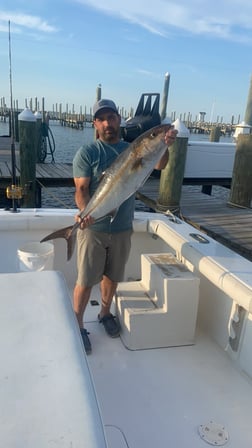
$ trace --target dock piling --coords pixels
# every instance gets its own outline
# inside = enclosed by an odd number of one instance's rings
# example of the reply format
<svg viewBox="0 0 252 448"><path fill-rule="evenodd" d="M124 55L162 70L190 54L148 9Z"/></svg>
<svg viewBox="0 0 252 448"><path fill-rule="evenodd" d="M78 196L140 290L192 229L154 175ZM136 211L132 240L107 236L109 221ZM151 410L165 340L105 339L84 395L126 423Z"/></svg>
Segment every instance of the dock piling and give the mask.
<svg viewBox="0 0 252 448"><path fill-rule="evenodd" d="M245 123L246 123L251 126L252 124L252 75L250 81L250 86L247 101L247 103L245 115Z"/></svg>
<svg viewBox="0 0 252 448"><path fill-rule="evenodd" d="M160 117L161 115L161 121L163 121L166 117L166 113L168 97L169 88L170 78L170 74L167 72L165 75L165 80L163 92L162 104L161 108L161 112Z"/></svg>
<svg viewBox="0 0 252 448"><path fill-rule="evenodd" d="M18 117L19 123L19 136L20 140L19 144L20 160L20 183L23 190L23 196L22 207L36 207L36 153L35 147L36 135L36 118L30 109L26 108L23 112L20 113Z"/></svg>
<svg viewBox="0 0 252 448"><path fill-rule="evenodd" d="M252 135L239 134L237 139L237 143L235 156L233 170L230 195L230 203L246 207L250 207L252 196L252 169L251 171L252 163Z"/></svg>
<svg viewBox="0 0 252 448"><path fill-rule="evenodd" d="M161 172L158 201L157 199L157 209L161 211L169 210L174 213L180 206L180 200L185 168L187 149L188 143L189 131L178 118L173 124L178 131L177 139L169 149L169 161L166 167Z"/></svg>
<svg viewBox="0 0 252 448"><path fill-rule="evenodd" d="M210 132L210 134L209 141L212 142L218 142L220 141L221 133L221 127L219 126L213 126Z"/></svg>

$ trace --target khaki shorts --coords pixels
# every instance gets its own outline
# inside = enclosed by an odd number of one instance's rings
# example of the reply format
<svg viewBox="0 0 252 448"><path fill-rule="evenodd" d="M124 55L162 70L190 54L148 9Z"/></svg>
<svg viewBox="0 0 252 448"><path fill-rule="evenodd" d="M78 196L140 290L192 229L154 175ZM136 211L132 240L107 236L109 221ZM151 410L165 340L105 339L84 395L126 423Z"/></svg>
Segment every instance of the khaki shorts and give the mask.
<svg viewBox="0 0 252 448"><path fill-rule="evenodd" d="M82 230L78 228L77 235L77 266L78 270L77 285L90 287L98 283L102 280L103 275L105 275L115 282L123 281L124 275L125 265L128 259L131 246L131 240L132 230L122 232L114 233L113 234L93 231L89 229Z"/></svg>

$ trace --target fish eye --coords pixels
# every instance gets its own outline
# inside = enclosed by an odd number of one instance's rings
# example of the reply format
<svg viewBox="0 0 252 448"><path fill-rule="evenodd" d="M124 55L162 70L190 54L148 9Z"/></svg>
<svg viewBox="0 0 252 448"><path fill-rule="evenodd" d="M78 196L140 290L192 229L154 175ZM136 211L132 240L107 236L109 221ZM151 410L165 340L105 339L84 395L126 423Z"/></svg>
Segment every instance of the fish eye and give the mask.
<svg viewBox="0 0 252 448"><path fill-rule="evenodd" d="M152 139L153 138L156 136L155 132L152 132L151 135Z"/></svg>

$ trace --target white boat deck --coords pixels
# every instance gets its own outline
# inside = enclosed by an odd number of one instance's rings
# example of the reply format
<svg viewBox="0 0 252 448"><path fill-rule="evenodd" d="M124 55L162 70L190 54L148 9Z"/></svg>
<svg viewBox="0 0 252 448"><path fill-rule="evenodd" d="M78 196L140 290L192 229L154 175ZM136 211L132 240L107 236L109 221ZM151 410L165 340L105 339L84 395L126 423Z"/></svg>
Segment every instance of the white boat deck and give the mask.
<svg viewBox="0 0 252 448"><path fill-rule="evenodd" d="M225 353L203 333L197 330L196 344L191 346L131 351L125 348L120 338L112 339L107 336L102 326L97 320L98 306L89 306L87 312L86 327L89 332L93 351L87 358L99 400L110 448L147 448L156 447L203 448L210 445L199 436L199 427L212 421L224 427L228 434L226 445L230 448L250 448L252 444L252 428L251 424L252 396L251 381L237 369ZM97 289L92 296L97 300L99 291ZM212 444L218 447L219 442Z"/></svg>
<svg viewBox="0 0 252 448"><path fill-rule="evenodd" d="M139 254L174 252L200 280L200 297L195 345L130 351L123 344L121 338L110 339L97 319L99 307L89 304L85 316L85 325L90 334L93 353L86 358L67 290L63 286L58 288L53 278L42 282L43 273L32 273L33 283L27 281L26 290L18 284L17 248L29 241L37 241L60 226L70 225L73 221L73 211L66 212L35 210L13 215L0 212L1 271L1 327L0 428L2 445L6 448L51 448L55 447L66 448L101 447L103 438L101 419L104 425L108 448L208 448L210 438L213 446L226 446L230 448L252 448L252 369L251 352L252 330L252 264L209 238L209 244L200 244L192 235L195 231L184 222L179 224L159 215L138 214L135 221L134 252L130 257L126 280L140 278ZM54 241L55 254L54 269L63 273L70 291L74 285L76 273L75 257L70 264L65 262L66 252L65 241ZM228 344L237 314L237 307L243 308L245 317L238 340L238 351L233 352ZM101 418L89 380L89 371L92 377L101 413ZM92 299L100 300L99 286L93 289ZM206 427L205 438L201 438L199 431ZM67 304L67 312L61 302L63 296ZM87 422L87 415L94 424L92 429ZM45 364L50 371L50 375L44 375ZM55 364L55 369L51 369L51 358ZM89 434L92 446L85 433ZM29 377L33 378L33 389Z"/></svg>

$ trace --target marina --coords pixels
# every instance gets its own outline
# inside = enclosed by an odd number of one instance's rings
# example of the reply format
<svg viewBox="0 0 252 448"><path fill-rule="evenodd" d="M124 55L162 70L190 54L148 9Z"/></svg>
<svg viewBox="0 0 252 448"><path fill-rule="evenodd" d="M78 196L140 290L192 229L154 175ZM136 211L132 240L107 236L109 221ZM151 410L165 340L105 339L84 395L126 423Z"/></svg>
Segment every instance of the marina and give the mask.
<svg viewBox="0 0 252 448"><path fill-rule="evenodd" d="M199 146L193 146L194 141L189 141L189 148L194 149L195 157L192 162L188 158L181 194L179 215L187 222L252 261L252 208L244 208L230 205L229 201L233 162L234 158L234 146L230 143L223 144L226 152L226 147L231 151L229 159L225 158L224 164L225 170L213 178L213 170L209 174L202 172L200 177L196 177L195 160L200 163L200 157ZM72 162L58 162L54 163L36 163L37 208L46 203L42 196L48 197L53 191L51 202L61 208L65 206L74 207L74 185L72 175ZM10 149L10 138L3 136L0 140L0 190L5 196L5 189L11 184L11 172ZM160 180L151 176L144 186L140 189L140 193L154 201L158 199ZM140 209L150 209L140 200L136 200L136 207ZM18 156L19 156L18 145L16 143L17 163L17 179L20 174ZM222 194L203 194L204 188L220 192ZM211 154L218 150L218 159L220 164L220 147L215 150L212 144ZM64 196L71 197L67 201L61 200ZM209 159L205 165L209 168L211 164ZM93 129L89 129L90 136L92 136ZM211 144L206 142L206 148ZM61 199L57 203L57 197Z"/></svg>
<svg viewBox="0 0 252 448"><path fill-rule="evenodd" d="M0 210L0 245L5 256L0 261L1 317L2 341L0 351L3 366L1 408L1 433L6 447L11 448L21 443L28 448L50 446L52 441L63 446L82 447L84 442L90 448L129 448L175 446L182 448L203 448L208 445L250 448L252 435L250 418L252 407L251 322L252 304L251 232L252 216L250 207L234 207L229 200L235 151L235 146L232 142L216 143L202 142L190 141L178 207L157 212L156 208L160 194L161 180L153 174L137 193L130 256L126 266L124 281L119 284L113 300L112 311L120 326L120 337L113 339L106 336L97 318L100 300L99 284L94 288L85 314L84 323L92 342L92 354L86 355L72 305L73 290L76 277L76 254L67 262L66 241L57 239L44 243L39 242L58 228L73 225L76 208L67 207L65 201L68 189L73 203L74 195L71 160L77 147L62 161L55 155L55 162L36 163L36 187L41 192L37 198L39 207ZM7 150L2 149L1 180L3 188L12 181L12 164ZM62 206L43 207L44 194L55 189L58 197L64 197ZM16 176L18 185L20 148L16 143ZM222 190L221 198L215 196L216 189ZM171 165L174 154L170 148ZM205 161L199 171L200 159ZM216 171L216 154L218 154L218 167ZM205 186L210 194L202 193Z"/></svg>
<svg viewBox="0 0 252 448"><path fill-rule="evenodd" d="M236 4L214 16L207 1L199 11L198 3L174 5L157 4L155 10L142 11L139 5L110 3L103 5L65 2L60 10L53 2L34 8L31 3L1 12L1 32L9 37L9 94L6 90L6 53L3 49L2 91L0 101L0 331L0 423L1 444L6 448L205 448L210 447L251 448L252 444L252 168L252 78L243 122L238 113L249 68L248 47L248 12L241 18ZM135 197L113 224L101 228L109 234L103 236L82 231L83 223L110 217L112 223L118 207L134 193ZM174 80L167 114L170 73L166 71L162 98L156 89L167 58ZM76 189L73 178L73 160L79 148L98 138L102 141L76 156ZM92 86L101 76L105 87L102 96L100 83L96 90L96 101L102 101L88 110L87 105L93 104ZM131 235L131 244L119 234L113 237L110 232L121 228ZM88 245L85 264L81 265L81 244ZM13 23L14 69L13 73L10 17ZM118 279L123 253L128 255L118 283ZM112 95L128 108L107 100ZM34 88L48 96L38 100ZM120 139L130 144L117 158L124 145ZM131 107L141 88L136 108ZM118 134L109 129L110 124L117 126ZM115 325L113 333L107 326L109 322ZM177 112L181 105L186 114Z"/></svg>

